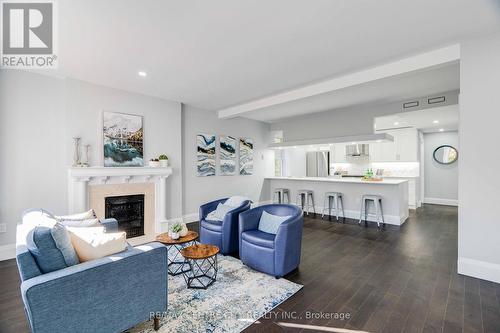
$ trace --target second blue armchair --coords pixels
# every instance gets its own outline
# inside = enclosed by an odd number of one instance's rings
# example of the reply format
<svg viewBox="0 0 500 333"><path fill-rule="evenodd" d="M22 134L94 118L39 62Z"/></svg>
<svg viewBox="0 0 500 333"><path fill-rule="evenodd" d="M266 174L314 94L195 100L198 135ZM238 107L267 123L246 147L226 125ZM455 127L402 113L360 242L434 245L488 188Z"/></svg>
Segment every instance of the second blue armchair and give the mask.
<svg viewBox="0 0 500 333"><path fill-rule="evenodd" d="M225 255L238 251L239 247L238 234L238 219L240 213L246 211L250 208L251 202L248 200L243 201L239 207L236 207L228 212L224 217L223 221L214 221L206 219L208 214L216 209L219 203L224 204L228 198L224 198L202 205L199 210L200 230L200 242L206 244L211 244L219 247L221 253Z"/></svg>
<svg viewBox="0 0 500 333"><path fill-rule="evenodd" d="M240 258L243 263L248 266L259 271L272 275L278 278L282 277L299 266L301 253L301 244L303 224L303 218L302 211L299 207L292 205L274 204L256 207L240 214L239 221ZM291 216L288 219L281 223L276 234L266 233L258 229L261 216L263 211L273 215L284 216Z"/></svg>

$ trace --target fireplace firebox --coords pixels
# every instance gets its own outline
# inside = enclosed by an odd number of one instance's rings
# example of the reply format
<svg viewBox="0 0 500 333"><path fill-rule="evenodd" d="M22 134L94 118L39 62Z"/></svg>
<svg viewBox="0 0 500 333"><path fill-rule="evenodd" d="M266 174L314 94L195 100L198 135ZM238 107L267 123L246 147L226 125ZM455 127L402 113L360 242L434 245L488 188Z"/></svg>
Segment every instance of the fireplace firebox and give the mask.
<svg viewBox="0 0 500 333"><path fill-rule="evenodd" d="M131 238L145 235L144 234L144 194L137 195L113 196L105 197L105 218L115 218L118 222L119 229L126 232L126 237Z"/></svg>

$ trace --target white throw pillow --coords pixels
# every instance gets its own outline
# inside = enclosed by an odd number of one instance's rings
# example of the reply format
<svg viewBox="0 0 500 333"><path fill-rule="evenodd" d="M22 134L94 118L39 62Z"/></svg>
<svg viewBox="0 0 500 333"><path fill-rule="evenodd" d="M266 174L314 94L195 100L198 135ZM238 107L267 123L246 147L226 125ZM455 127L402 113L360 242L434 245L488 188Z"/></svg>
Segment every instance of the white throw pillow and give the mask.
<svg viewBox="0 0 500 333"><path fill-rule="evenodd" d="M76 220L59 220L59 222L63 225L67 227L98 227L101 225L99 220L96 218L92 219Z"/></svg>
<svg viewBox="0 0 500 333"><path fill-rule="evenodd" d="M219 203L216 209L208 214L206 219L208 220L217 221L223 221L224 218L226 214L230 211L234 209L235 208L221 203Z"/></svg>
<svg viewBox="0 0 500 333"><path fill-rule="evenodd" d="M89 209L91 210L81 213L73 214L69 215L59 216L54 216L59 220L84 220L93 219L97 218L97 217L93 209Z"/></svg>
<svg viewBox="0 0 500 333"><path fill-rule="evenodd" d="M91 210L82 213L60 216L55 216L58 221L62 224L67 227L95 227L101 225L93 209L89 209Z"/></svg>
<svg viewBox="0 0 500 333"><path fill-rule="evenodd" d="M247 197L241 196L233 196L229 198L228 198L224 204L225 205L235 208L241 206L241 205L244 201L249 200Z"/></svg>
<svg viewBox="0 0 500 333"><path fill-rule="evenodd" d="M105 227L91 227L87 228L83 227L67 227L68 232L69 232L72 244L79 258L80 262L83 262L104 257L107 256L124 251L127 247L126 236L126 232L105 233Z"/></svg>

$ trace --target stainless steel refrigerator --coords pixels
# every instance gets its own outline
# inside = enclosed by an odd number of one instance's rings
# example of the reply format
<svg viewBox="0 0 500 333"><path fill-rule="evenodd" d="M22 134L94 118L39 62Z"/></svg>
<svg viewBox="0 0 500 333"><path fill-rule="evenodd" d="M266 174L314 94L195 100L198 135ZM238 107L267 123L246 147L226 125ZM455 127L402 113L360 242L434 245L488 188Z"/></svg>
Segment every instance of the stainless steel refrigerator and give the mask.
<svg viewBox="0 0 500 333"><path fill-rule="evenodd" d="M319 151L317 152L308 152L306 156L307 156L306 167L306 177L328 177L330 174L330 151Z"/></svg>

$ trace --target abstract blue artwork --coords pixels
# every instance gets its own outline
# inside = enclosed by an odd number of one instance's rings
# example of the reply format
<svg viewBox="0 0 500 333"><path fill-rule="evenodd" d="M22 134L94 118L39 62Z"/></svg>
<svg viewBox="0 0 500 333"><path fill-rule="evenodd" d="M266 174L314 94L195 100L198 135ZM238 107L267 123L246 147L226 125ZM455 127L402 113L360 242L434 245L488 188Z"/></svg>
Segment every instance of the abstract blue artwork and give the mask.
<svg viewBox="0 0 500 333"><path fill-rule="evenodd" d="M211 134L197 134L197 175L200 177L211 176L215 176L215 148L216 136Z"/></svg>
<svg viewBox="0 0 500 333"><path fill-rule="evenodd" d="M138 167L143 166L143 124L142 116L125 114L105 111L103 114L103 141L104 163L104 167Z"/></svg>
<svg viewBox="0 0 500 333"><path fill-rule="evenodd" d="M239 147L239 171L240 175L253 175L253 140L248 138L240 138Z"/></svg>
<svg viewBox="0 0 500 333"><path fill-rule="evenodd" d="M220 175L234 175L236 171L236 138L231 136L220 136Z"/></svg>

